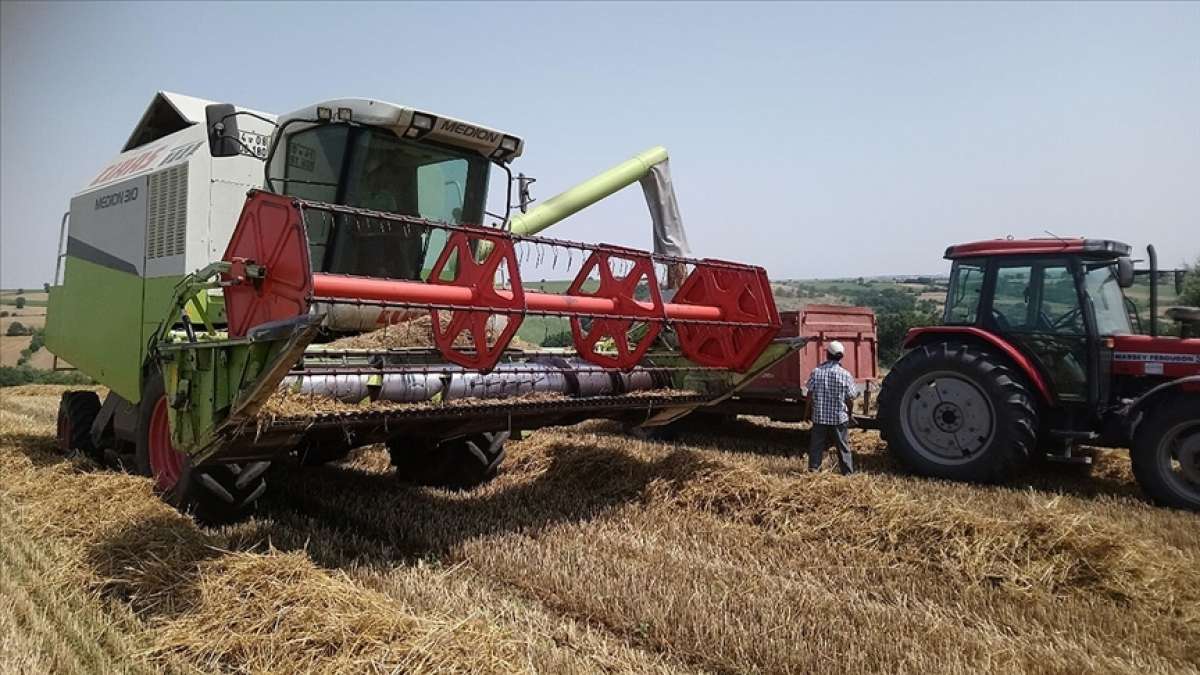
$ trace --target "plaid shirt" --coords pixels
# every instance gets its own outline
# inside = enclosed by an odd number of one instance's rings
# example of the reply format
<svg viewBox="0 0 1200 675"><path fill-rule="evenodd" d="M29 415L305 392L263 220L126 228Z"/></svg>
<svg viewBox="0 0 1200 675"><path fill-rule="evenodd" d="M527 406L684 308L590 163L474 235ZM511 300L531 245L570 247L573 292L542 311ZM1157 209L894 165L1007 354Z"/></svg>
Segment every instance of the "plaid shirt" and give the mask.
<svg viewBox="0 0 1200 675"><path fill-rule="evenodd" d="M840 425L850 422L845 402L856 397L858 390L853 376L836 361L828 360L813 370L807 383L808 392L812 407L812 420L814 424L829 425Z"/></svg>

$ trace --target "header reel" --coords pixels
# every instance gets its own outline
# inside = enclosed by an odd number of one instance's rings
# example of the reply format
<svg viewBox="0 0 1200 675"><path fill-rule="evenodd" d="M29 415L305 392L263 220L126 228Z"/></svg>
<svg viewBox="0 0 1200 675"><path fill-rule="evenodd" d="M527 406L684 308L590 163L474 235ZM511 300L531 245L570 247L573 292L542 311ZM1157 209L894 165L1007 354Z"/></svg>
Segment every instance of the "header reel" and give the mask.
<svg viewBox="0 0 1200 675"><path fill-rule="evenodd" d="M622 247L517 235L499 229L442 223L406 216L252 191L223 260L230 268L222 277L230 337L244 336L253 326L307 314L311 305L374 305L384 308L429 311L433 324L434 344L447 362L484 373L494 369L527 315L561 316L569 319L574 346L580 357L599 367L627 371L637 367L664 328L674 329L682 356L699 366L746 372L782 326L765 271L759 267L710 259L699 260L664 256ZM305 228L319 219L336 227L403 228L406 234L439 229L447 232L446 244L424 281L312 272ZM542 257L547 247L584 261L564 294L525 291L522 282L519 249ZM668 265L685 265L691 271L671 301L663 301L658 272ZM241 273L248 265L264 271L259 279Z"/></svg>

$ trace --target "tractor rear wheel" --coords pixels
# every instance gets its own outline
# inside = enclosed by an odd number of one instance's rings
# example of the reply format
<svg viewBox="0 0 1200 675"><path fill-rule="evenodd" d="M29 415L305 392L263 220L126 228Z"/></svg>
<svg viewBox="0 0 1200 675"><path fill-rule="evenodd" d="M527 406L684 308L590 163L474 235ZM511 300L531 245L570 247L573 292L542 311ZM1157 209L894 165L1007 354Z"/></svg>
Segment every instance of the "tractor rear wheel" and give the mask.
<svg viewBox="0 0 1200 675"><path fill-rule="evenodd" d="M473 488L494 478L505 455L505 442L511 433L505 432L477 433L435 443L405 438L396 438L388 442L388 448L399 479L413 484L463 490Z"/></svg>
<svg viewBox="0 0 1200 675"><path fill-rule="evenodd" d="M1200 510L1200 397L1185 396L1167 402L1150 410L1138 426L1134 436L1131 451L1132 469L1139 484L1152 501L1164 506L1187 509Z"/></svg>
<svg viewBox="0 0 1200 675"><path fill-rule="evenodd" d="M103 454L92 442L91 429L101 406L98 395L91 391L69 391L62 394L57 419L57 443L60 450L65 454L75 450L81 451L85 456L98 461L103 460Z"/></svg>
<svg viewBox="0 0 1200 675"><path fill-rule="evenodd" d="M136 465L139 473L154 478L155 489L167 502L181 511L192 514L198 521L211 524L231 522L247 515L266 487L263 475L270 462L194 466L189 457L175 448L171 439L166 396L161 376L153 374L147 381L139 407L138 435L136 441Z"/></svg>
<svg viewBox="0 0 1200 675"><path fill-rule="evenodd" d="M915 348L898 362L885 379L879 400L879 413L882 435L893 455L920 475L971 482L1000 482L1010 478L1017 468L1028 459L1036 443L1037 411L1027 385L996 354L975 347L957 343L936 343Z"/></svg>

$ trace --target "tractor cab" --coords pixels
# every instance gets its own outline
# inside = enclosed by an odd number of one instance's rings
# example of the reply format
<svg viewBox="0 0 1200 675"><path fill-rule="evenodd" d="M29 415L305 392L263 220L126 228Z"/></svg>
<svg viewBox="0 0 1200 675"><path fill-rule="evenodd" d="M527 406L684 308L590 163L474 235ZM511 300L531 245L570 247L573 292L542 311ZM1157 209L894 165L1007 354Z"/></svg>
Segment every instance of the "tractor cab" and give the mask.
<svg viewBox="0 0 1200 675"><path fill-rule="evenodd" d="M1112 355L1102 353L1105 338L1134 333L1122 288L1131 284L1133 279L1129 245L1109 240L1061 239L984 241L948 247L945 257L953 261L943 323L948 326L971 326L1001 337L1035 365L1047 380L1060 403L1088 405L1093 408L1107 399L1106 377L1096 377Z"/></svg>

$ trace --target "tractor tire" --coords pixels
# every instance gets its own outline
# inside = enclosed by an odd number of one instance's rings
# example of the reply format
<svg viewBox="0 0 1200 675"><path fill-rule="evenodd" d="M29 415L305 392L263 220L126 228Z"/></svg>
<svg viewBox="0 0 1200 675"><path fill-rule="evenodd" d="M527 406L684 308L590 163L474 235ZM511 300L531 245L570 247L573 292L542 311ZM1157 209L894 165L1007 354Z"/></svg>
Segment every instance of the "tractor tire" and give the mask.
<svg viewBox="0 0 1200 675"><path fill-rule="evenodd" d="M1183 509L1200 510L1200 396L1181 396L1150 409L1135 430L1131 452L1132 469L1138 483L1150 499L1159 505Z"/></svg>
<svg viewBox="0 0 1200 675"><path fill-rule="evenodd" d="M194 466L189 457L176 450L171 441L167 410L167 401L161 376L155 373L146 381L140 403L135 458L135 465L139 473L154 478L155 489L166 502L204 524L220 524L236 521L248 515L266 487L263 475L270 462L256 462L244 464L221 464Z"/></svg>
<svg viewBox="0 0 1200 675"><path fill-rule="evenodd" d="M408 438L396 438L388 442L388 448L399 479L412 484L460 490L472 489L494 478L505 455L505 442L511 433L505 432L478 433L435 443L418 441Z"/></svg>
<svg viewBox="0 0 1200 675"><path fill-rule="evenodd" d="M77 450L93 460L103 461L103 453L92 441L91 430L101 406L98 395L91 391L69 391L62 394L57 420L57 441L59 449L65 454Z"/></svg>
<svg viewBox="0 0 1200 675"><path fill-rule="evenodd" d="M995 483L1007 480L1027 462L1035 448L1038 414L1033 397L1023 379L1009 368L1003 358L991 352L960 343L938 343L916 347L904 356L886 376L879 399L880 430L890 452L918 475L977 483Z"/></svg>

